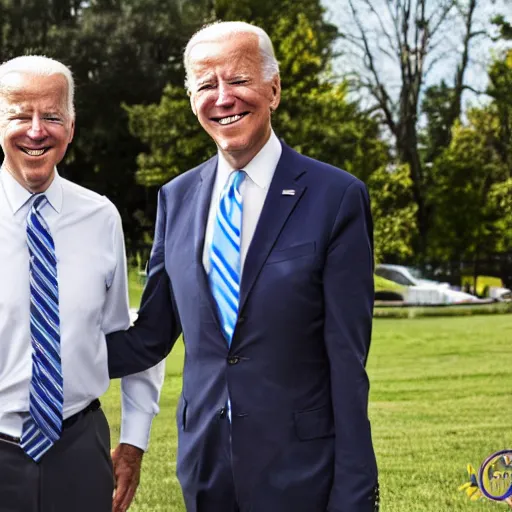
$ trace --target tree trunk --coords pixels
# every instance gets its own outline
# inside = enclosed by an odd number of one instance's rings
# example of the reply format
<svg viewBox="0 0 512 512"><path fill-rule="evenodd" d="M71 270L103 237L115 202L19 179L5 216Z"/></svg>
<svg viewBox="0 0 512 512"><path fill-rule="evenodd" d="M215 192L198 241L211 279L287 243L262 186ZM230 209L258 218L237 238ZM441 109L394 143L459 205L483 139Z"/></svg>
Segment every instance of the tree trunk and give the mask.
<svg viewBox="0 0 512 512"><path fill-rule="evenodd" d="M411 179L413 183L413 191L414 199L417 205L417 214L418 240L416 245L417 253L421 260L424 260L426 256L428 230L429 226L427 209L426 205L425 190L422 165L418 149L416 126L415 122L410 122L401 128L397 140L398 157L401 162L409 165Z"/></svg>

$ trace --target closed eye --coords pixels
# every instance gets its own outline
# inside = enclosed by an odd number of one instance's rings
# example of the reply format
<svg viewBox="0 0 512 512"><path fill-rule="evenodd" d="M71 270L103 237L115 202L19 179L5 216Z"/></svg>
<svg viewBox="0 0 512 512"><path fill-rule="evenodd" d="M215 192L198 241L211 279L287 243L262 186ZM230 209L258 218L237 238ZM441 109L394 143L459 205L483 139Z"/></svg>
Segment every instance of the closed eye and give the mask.
<svg viewBox="0 0 512 512"><path fill-rule="evenodd" d="M207 89L211 89L215 86L212 84L203 84L198 87L198 91L207 90Z"/></svg>

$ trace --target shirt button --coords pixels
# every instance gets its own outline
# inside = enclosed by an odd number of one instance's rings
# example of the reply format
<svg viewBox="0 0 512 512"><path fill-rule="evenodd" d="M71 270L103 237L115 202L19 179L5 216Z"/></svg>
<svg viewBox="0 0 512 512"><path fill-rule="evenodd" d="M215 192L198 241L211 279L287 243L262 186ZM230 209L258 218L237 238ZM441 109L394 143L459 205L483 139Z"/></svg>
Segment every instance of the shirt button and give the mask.
<svg viewBox="0 0 512 512"><path fill-rule="evenodd" d="M232 357L228 357L227 361L229 365L235 365L239 363L240 361L240 357L236 356L230 356Z"/></svg>
<svg viewBox="0 0 512 512"><path fill-rule="evenodd" d="M225 406L218 411L219 418L224 419L226 417L227 413L227 409Z"/></svg>
<svg viewBox="0 0 512 512"><path fill-rule="evenodd" d="M237 319L237 325L240 325L244 323L245 321L245 317L242 316Z"/></svg>

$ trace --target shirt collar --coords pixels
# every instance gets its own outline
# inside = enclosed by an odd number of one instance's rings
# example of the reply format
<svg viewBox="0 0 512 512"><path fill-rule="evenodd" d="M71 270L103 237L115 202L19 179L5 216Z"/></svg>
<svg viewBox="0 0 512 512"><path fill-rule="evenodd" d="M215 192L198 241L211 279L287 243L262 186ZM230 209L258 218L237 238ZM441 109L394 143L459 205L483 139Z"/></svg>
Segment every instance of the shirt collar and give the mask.
<svg viewBox="0 0 512 512"><path fill-rule="evenodd" d="M263 189L268 189L272 180L276 168L282 152L282 146L272 129L269 139L263 147L257 154L243 169L252 181L259 187ZM228 176L234 169L226 160L221 151L218 152L218 176L224 176L226 181Z"/></svg>
<svg viewBox="0 0 512 512"><path fill-rule="evenodd" d="M2 185L8 202L14 215L35 195L26 189L3 167L0 170L0 184ZM55 174L51 184L44 193L49 203L56 212L60 214L63 199L61 178L55 168Z"/></svg>

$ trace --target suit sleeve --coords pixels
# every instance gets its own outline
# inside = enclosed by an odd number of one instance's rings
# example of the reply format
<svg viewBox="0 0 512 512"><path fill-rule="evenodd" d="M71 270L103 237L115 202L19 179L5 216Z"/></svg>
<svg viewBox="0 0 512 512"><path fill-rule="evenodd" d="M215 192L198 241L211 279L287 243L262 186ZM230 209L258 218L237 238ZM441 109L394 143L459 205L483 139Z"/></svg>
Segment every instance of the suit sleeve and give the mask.
<svg viewBox="0 0 512 512"><path fill-rule="evenodd" d="M127 330L114 332L107 336L108 359L110 378L117 378L143 371L156 365L168 355L181 331L181 326L169 278L165 268L165 251L166 219L165 196L162 188L159 193L155 235L148 268L148 279L142 297L138 317L133 326Z"/></svg>
<svg viewBox="0 0 512 512"><path fill-rule="evenodd" d="M356 180L347 189L341 201L332 231L324 270L325 338L331 373L332 400L335 428L335 471L328 512L372 512L378 510L378 492L377 469L373 448L367 410L368 406L369 382L365 367L370 345L374 294L373 273L373 229L368 196L365 186Z"/></svg>

